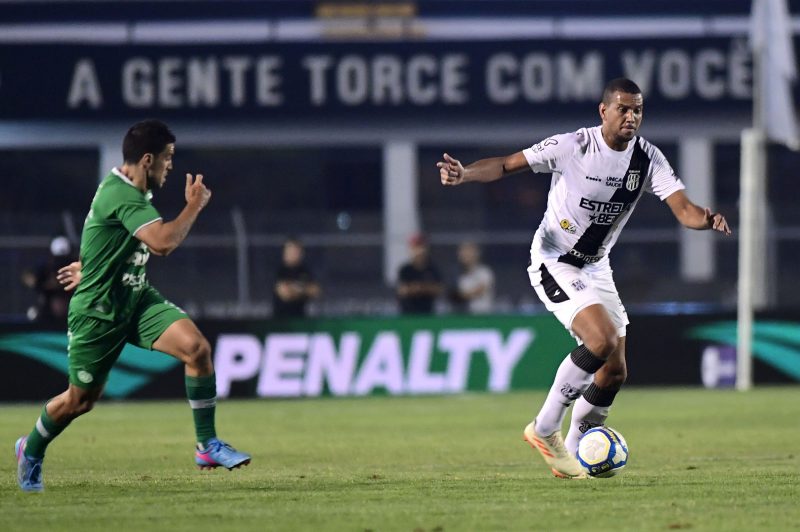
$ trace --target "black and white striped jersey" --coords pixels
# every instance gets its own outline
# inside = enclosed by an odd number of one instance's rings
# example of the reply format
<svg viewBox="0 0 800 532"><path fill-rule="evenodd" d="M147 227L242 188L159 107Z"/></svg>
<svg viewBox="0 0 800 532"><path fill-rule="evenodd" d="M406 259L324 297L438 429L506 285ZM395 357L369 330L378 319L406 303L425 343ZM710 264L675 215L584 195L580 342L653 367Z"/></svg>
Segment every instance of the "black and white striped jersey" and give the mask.
<svg viewBox="0 0 800 532"><path fill-rule="evenodd" d="M537 231L533 244L539 254L579 267L604 261L644 190L656 195L662 200L685 187L659 149L641 137L634 137L625 151L613 151L602 138L601 127L597 126L550 137L522 151L534 172L553 172L545 215Z"/></svg>

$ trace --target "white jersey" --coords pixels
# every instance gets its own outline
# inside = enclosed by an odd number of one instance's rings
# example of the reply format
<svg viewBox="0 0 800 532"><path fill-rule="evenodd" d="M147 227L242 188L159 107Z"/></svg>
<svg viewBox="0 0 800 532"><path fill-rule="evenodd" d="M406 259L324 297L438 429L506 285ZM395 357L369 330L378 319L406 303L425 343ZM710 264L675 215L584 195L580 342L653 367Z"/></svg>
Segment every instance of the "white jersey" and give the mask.
<svg viewBox="0 0 800 532"><path fill-rule="evenodd" d="M587 264L606 263L608 254L644 191L657 195L662 200L685 187L660 150L641 137L633 137L625 151L613 151L602 138L601 127L597 126L550 137L522 151L533 172L553 172L545 215L535 235L531 250L544 257L556 258L562 262L581 268Z"/></svg>

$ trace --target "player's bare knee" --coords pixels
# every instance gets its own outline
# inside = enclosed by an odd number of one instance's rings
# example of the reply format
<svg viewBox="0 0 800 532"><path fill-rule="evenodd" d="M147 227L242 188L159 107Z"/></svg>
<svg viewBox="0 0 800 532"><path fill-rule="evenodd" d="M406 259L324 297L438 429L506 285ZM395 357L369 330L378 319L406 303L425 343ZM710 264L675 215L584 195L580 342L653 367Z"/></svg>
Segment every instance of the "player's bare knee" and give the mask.
<svg viewBox="0 0 800 532"><path fill-rule="evenodd" d="M211 365L211 347L208 341L203 336L199 335L191 340L185 349L186 364L192 368L203 369L210 369Z"/></svg>
<svg viewBox="0 0 800 532"><path fill-rule="evenodd" d="M76 393L69 396L65 409L67 416L71 419L78 417L92 410L96 402L96 400L88 394L77 395Z"/></svg>
<svg viewBox="0 0 800 532"><path fill-rule="evenodd" d="M623 368L616 376L616 380L615 385L620 388L621 388L624 383L626 382L627 378L627 370Z"/></svg>
<svg viewBox="0 0 800 532"><path fill-rule="evenodd" d="M616 352L619 346L619 338L616 331L611 331L604 336L604 353L606 354L606 358L610 357L614 352Z"/></svg>
<svg viewBox="0 0 800 532"><path fill-rule="evenodd" d="M615 352L619 344L618 336L614 333L599 332L586 341L584 342L587 348L599 359L606 360Z"/></svg>
<svg viewBox="0 0 800 532"><path fill-rule="evenodd" d="M619 390L627 379L627 370L625 366L621 364L607 364L606 365L603 377L602 388L614 390Z"/></svg>
<svg viewBox="0 0 800 532"><path fill-rule="evenodd" d="M78 416L87 413L93 409L96 403L96 402L90 399L87 399L78 405L76 412Z"/></svg>

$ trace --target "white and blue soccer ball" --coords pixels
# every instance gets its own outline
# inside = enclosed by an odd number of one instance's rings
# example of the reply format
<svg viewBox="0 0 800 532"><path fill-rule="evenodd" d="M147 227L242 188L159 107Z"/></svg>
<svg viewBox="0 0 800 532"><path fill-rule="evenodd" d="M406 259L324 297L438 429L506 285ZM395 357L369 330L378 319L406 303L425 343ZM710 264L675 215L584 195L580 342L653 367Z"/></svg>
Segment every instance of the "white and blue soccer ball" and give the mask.
<svg viewBox="0 0 800 532"><path fill-rule="evenodd" d="M619 432L609 427L603 426L590 429L579 440L578 449L576 457L581 465L591 476L600 477L610 477L616 475L626 466L629 453L626 441Z"/></svg>

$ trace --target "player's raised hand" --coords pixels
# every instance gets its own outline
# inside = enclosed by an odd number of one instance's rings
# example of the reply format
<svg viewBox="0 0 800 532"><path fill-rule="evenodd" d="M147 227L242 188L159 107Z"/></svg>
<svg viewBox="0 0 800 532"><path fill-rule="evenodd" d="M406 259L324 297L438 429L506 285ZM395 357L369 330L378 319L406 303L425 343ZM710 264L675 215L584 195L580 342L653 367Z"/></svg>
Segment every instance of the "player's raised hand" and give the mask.
<svg viewBox="0 0 800 532"><path fill-rule="evenodd" d="M211 191L203 184L203 177L200 173L194 178L191 173L186 173L186 180L185 197L187 204L191 204L201 209L205 207L210 199L211 195Z"/></svg>
<svg viewBox="0 0 800 532"><path fill-rule="evenodd" d="M708 226L713 230L721 232L727 235L731 235L731 231L727 222L724 216L720 213L712 213L710 209L706 207L705 210L705 216Z"/></svg>
<svg viewBox="0 0 800 532"><path fill-rule="evenodd" d="M82 277L81 268L81 262L76 261L59 269L57 275L57 280L63 287L64 291L71 291L77 287Z"/></svg>
<svg viewBox="0 0 800 532"><path fill-rule="evenodd" d="M462 184L464 177L464 166L458 161L444 152L443 157L444 160L437 163L437 166L440 171L440 177L442 185L447 185L452 186Z"/></svg>

